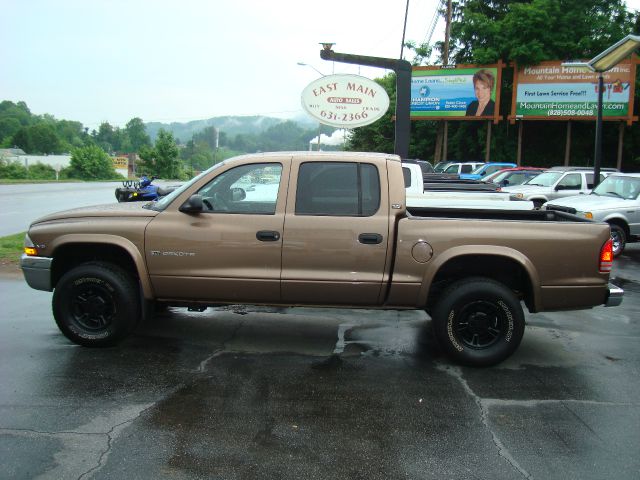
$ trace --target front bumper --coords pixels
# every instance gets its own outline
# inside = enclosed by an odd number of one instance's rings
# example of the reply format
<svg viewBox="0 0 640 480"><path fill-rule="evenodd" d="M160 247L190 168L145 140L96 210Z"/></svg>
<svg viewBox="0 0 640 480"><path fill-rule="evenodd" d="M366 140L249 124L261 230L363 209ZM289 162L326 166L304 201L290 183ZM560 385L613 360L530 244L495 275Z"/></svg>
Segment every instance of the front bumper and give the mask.
<svg viewBox="0 0 640 480"><path fill-rule="evenodd" d="M51 283L51 266L53 259L45 257L28 256L24 253L21 258L20 265L27 283L30 287L39 290L52 291Z"/></svg>
<svg viewBox="0 0 640 480"><path fill-rule="evenodd" d="M604 305L606 307L619 306L622 302L624 293L623 289L620 288L610 283L608 286L608 294L607 299Z"/></svg>

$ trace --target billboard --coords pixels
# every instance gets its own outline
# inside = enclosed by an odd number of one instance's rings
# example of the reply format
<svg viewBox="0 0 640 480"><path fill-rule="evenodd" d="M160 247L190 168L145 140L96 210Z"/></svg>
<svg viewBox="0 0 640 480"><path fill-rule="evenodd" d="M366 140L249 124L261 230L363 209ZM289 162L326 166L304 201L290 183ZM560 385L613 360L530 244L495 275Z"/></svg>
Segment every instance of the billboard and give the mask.
<svg viewBox="0 0 640 480"><path fill-rule="evenodd" d="M414 67L412 71L411 92L411 120L455 119L462 120L499 120L500 87L502 63L491 65L462 65L446 66Z"/></svg>
<svg viewBox="0 0 640 480"><path fill-rule="evenodd" d="M598 74L574 67L563 67L560 61L547 61L534 66L515 68L514 88L511 114L509 118L512 122L516 119L531 120L559 120L594 119L597 114L598 90ZM626 60L604 73L603 108L603 120L623 120L632 121L635 80L635 60Z"/></svg>
<svg viewBox="0 0 640 480"><path fill-rule="evenodd" d="M340 128L354 128L370 124L382 117L388 110L390 101L386 91L381 85L365 77L346 74L324 76L310 83L302 92L301 101L303 108L320 123Z"/></svg>

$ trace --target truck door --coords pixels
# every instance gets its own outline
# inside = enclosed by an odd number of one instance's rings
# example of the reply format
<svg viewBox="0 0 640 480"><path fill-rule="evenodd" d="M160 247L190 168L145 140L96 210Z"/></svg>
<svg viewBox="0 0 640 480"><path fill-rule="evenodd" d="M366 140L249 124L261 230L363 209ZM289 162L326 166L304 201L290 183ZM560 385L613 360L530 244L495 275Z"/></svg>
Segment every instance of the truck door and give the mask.
<svg viewBox="0 0 640 480"><path fill-rule="evenodd" d="M292 184L289 188L283 245L282 274L282 298L285 303L349 305L375 305L380 294L387 255L389 228L388 187L386 181L386 173L378 170L384 166L367 163L330 161L322 159L292 164L291 178Z"/></svg>
<svg viewBox="0 0 640 480"><path fill-rule="evenodd" d="M153 287L158 298L222 301L280 302L280 278L283 228L289 165L291 157L274 162L249 163L224 169L195 192L202 196L205 210L196 214L188 214L178 211L179 205L161 212L147 227L145 253Z"/></svg>

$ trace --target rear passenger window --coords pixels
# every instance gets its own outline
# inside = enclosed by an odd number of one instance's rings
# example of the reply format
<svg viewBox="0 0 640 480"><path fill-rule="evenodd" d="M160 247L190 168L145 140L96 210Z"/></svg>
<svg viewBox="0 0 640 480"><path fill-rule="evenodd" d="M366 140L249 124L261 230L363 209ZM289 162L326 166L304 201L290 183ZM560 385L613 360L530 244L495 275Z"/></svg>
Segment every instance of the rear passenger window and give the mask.
<svg viewBox="0 0 640 480"><path fill-rule="evenodd" d="M300 215L339 216L370 216L376 213L380 205L380 186L378 169L372 164L345 162L307 162L300 166L297 186L295 214Z"/></svg>
<svg viewBox="0 0 640 480"><path fill-rule="evenodd" d="M403 173L405 189L411 186L411 176L410 169L406 167L403 167L402 169Z"/></svg>

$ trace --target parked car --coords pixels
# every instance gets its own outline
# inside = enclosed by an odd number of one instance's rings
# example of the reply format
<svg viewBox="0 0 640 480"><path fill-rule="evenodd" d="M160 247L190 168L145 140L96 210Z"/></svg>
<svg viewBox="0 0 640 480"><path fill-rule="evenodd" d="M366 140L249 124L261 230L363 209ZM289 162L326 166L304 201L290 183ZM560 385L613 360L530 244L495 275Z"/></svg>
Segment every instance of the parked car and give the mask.
<svg viewBox="0 0 640 480"><path fill-rule="evenodd" d="M497 184L504 187L518 185L522 184L543 172L547 170L546 168L532 167L516 167L514 168L506 168L485 176L481 178L482 181Z"/></svg>
<svg viewBox="0 0 640 480"><path fill-rule="evenodd" d="M615 256L621 255L627 243L640 240L640 174L625 174L617 173L609 176L588 195L576 196L555 200L546 204L544 209L570 213L597 221L609 223L613 242L613 251Z"/></svg>
<svg viewBox="0 0 640 480"><path fill-rule="evenodd" d="M469 173L478 168L479 166L484 165L484 162L439 162L434 169L436 173L458 174Z"/></svg>
<svg viewBox="0 0 640 480"><path fill-rule="evenodd" d="M403 159L402 162L403 164L407 163L411 163L419 165L422 171L423 176L429 174L434 173L434 168L431 164L431 163L425 160L417 159Z"/></svg>
<svg viewBox="0 0 640 480"><path fill-rule="evenodd" d="M505 168L516 167L517 165L513 163L505 163L496 162L492 163L487 163L482 165L478 167L470 173L461 173L460 176L461 178L477 180L488 174L496 172Z"/></svg>
<svg viewBox="0 0 640 480"><path fill-rule="evenodd" d="M508 194L498 191L496 185L470 180L453 180L446 178L431 178L432 182L425 183L419 166L411 162L402 161L402 167L405 186L407 207L421 207L455 209L511 210L533 210L533 202L516 200ZM441 174L431 174L427 177L441 177Z"/></svg>
<svg viewBox="0 0 640 480"><path fill-rule="evenodd" d="M539 208L545 203L550 200L582 194L590 193L593 186L593 169L585 167L553 167L531 179L525 184L504 188L503 191L509 192L514 194L519 198L533 201L536 208ZM616 171L615 169L601 169L600 182L607 176Z"/></svg>

